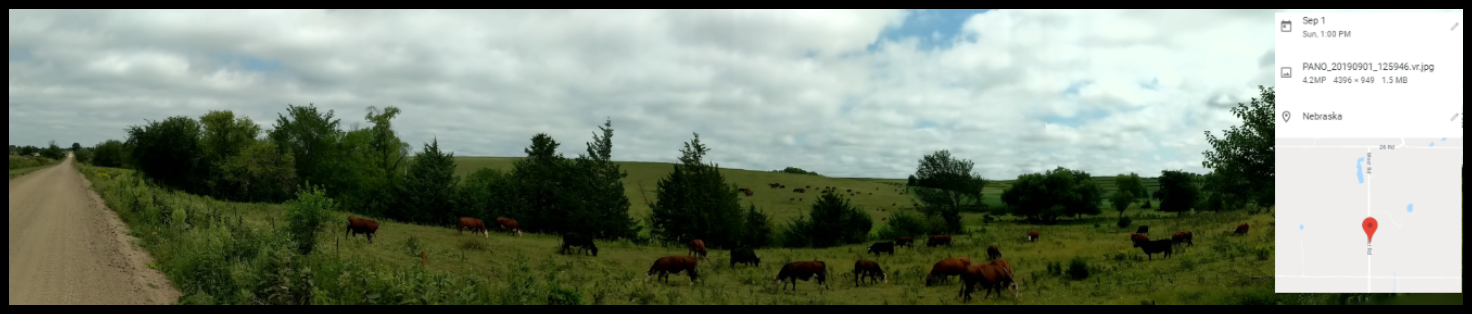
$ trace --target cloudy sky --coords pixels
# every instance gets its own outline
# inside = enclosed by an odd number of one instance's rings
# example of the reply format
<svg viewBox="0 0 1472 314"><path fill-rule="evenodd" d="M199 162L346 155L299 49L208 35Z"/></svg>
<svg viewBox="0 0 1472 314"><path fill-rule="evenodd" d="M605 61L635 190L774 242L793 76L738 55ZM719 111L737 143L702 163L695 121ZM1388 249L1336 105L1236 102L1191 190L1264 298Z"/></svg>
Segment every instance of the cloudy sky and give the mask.
<svg viewBox="0 0 1472 314"><path fill-rule="evenodd" d="M288 104L332 109L346 126L362 123L367 107L399 106L404 112L395 126L415 146L433 139L459 156L519 156L533 134L546 132L564 144L561 152L575 157L606 117L615 124L615 160L674 161L682 144L696 133L714 150L708 158L727 168L770 170L792 166L840 177L906 177L924 154L944 149L976 162L978 174L998 180L1063 166L1105 175L1134 172L1153 176L1166 169L1200 172L1206 131L1218 132L1238 123L1227 109L1256 95L1258 85L1272 85L1274 10L1217 11L909 10L570 11L560 10L462 11L41 11L9 10L9 142L13 145L80 142L86 145L123 137L125 127L176 115L198 117L212 110L232 110L269 128Z"/></svg>

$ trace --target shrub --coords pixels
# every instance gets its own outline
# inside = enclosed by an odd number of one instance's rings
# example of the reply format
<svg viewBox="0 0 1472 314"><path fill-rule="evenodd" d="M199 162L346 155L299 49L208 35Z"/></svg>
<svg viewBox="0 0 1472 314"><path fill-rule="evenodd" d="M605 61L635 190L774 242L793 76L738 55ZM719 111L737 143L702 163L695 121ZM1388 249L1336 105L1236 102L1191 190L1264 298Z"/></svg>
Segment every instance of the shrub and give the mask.
<svg viewBox="0 0 1472 314"><path fill-rule="evenodd" d="M887 220L885 227L884 225L880 230L878 236L880 240L893 240L902 237L913 237L927 234L930 230L924 217L910 211L897 211Z"/></svg>
<svg viewBox="0 0 1472 314"><path fill-rule="evenodd" d="M787 247L806 247L825 248L864 242L868 240L868 236L872 228L872 221L869 215L851 204L849 201L832 192L826 192L812 208L808 219L797 219L786 231L784 236Z"/></svg>
<svg viewBox="0 0 1472 314"><path fill-rule="evenodd" d="M1070 263L1068 269L1068 273L1071 278L1075 280L1082 280L1087 279L1090 275L1087 262L1083 258L1075 257Z"/></svg>
<svg viewBox="0 0 1472 314"><path fill-rule="evenodd" d="M286 203L284 207L289 232L292 240L296 242L298 251L304 255L310 255L316 242L316 237L330 217L330 212L336 210L336 206L332 199L328 198L325 191L319 188L311 187L297 194L297 199Z"/></svg>
<svg viewBox="0 0 1472 314"><path fill-rule="evenodd" d="M402 247L407 255L415 258L419 258L421 253L425 246L417 237L413 236L409 236L402 245Z"/></svg>
<svg viewBox="0 0 1472 314"><path fill-rule="evenodd" d="M1118 227L1123 228L1127 228L1131 226L1132 225L1132 221L1130 218L1126 217L1122 217L1117 223Z"/></svg>
<svg viewBox="0 0 1472 314"><path fill-rule="evenodd" d="M1267 245L1259 245L1254 248L1254 254L1258 261L1265 261L1269 260L1273 251L1273 248Z"/></svg>

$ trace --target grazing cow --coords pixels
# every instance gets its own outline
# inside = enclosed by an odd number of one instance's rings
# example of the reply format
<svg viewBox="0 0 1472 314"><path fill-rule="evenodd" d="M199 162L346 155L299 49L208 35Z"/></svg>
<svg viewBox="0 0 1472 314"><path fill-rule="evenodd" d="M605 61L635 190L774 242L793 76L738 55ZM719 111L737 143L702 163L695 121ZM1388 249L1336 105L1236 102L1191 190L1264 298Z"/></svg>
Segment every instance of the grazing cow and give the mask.
<svg viewBox="0 0 1472 314"><path fill-rule="evenodd" d="M745 192L746 196L750 197L754 195L754 194L755 193L750 190L746 190Z"/></svg>
<svg viewBox="0 0 1472 314"><path fill-rule="evenodd" d="M692 241L689 245L689 256L695 256L701 258L707 258L707 254L706 247L703 241L698 239Z"/></svg>
<svg viewBox="0 0 1472 314"><path fill-rule="evenodd" d="M887 283L887 277L877 262L866 260L860 260L855 263L855 277L856 287L858 287L861 280L866 276L870 279L870 285L877 281Z"/></svg>
<svg viewBox="0 0 1472 314"><path fill-rule="evenodd" d="M1177 244L1184 243L1188 244L1188 246L1194 246L1193 239L1192 241L1193 235L1191 232L1178 232L1180 233L1175 233L1172 237L1173 242Z"/></svg>
<svg viewBox="0 0 1472 314"><path fill-rule="evenodd" d="M888 242L884 243L876 243L872 245L868 248L868 253L876 254L876 256L879 256L886 252L891 254L892 257L895 253L895 244L892 242Z"/></svg>
<svg viewBox="0 0 1472 314"><path fill-rule="evenodd" d="M1235 234L1238 235L1247 235L1249 230L1249 224L1247 223L1241 223L1236 229Z"/></svg>
<svg viewBox="0 0 1472 314"><path fill-rule="evenodd" d="M850 189L848 190L845 191L849 193L850 193L854 192Z"/></svg>
<svg viewBox="0 0 1472 314"><path fill-rule="evenodd" d="M508 231L507 232L512 235L519 236L523 233L519 226L519 223L515 220L504 218L498 218L496 221L502 230Z"/></svg>
<svg viewBox="0 0 1472 314"><path fill-rule="evenodd" d="M738 249L731 251L731 263L730 261L731 268L734 268L736 264L746 264L753 267L760 267L760 258L757 257L752 249L748 248L738 248Z"/></svg>
<svg viewBox="0 0 1472 314"><path fill-rule="evenodd" d="M1140 247L1140 243L1144 242L1148 242L1151 240L1145 235L1136 233L1131 235L1131 240L1136 248Z"/></svg>
<svg viewBox="0 0 1472 314"><path fill-rule="evenodd" d="M1171 240L1161 240L1157 241L1141 242L1136 244L1136 246L1141 248L1153 262L1153 254L1158 254L1163 253L1168 259L1172 254L1172 247L1173 245Z"/></svg>
<svg viewBox="0 0 1472 314"><path fill-rule="evenodd" d="M1040 231L1029 231L1027 239L1028 237L1029 242L1036 242L1039 238L1040 233L1038 232Z"/></svg>
<svg viewBox="0 0 1472 314"><path fill-rule="evenodd" d="M831 290L826 281L826 263L819 261L807 261L803 262L795 262L787 264L782 268L773 284L782 284L781 288L785 289L786 285L781 282L785 280L790 282L794 290L796 290L796 280L809 281L817 278L817 283L827 289Z"/></svg>
<svg viewBox="0 0 1472 314"><path fill-rule="evenodd" d="M938 280L942 283L947 282L949 277L954 276L958 276L965 272L966 268L972 264L969 258L950 258L936 263L932 270L926 277L926 286L933 286Z"/></svg>
<svg viewBox="0 0 1472 314"><path fill-rule="evenodd" d="M379 223L375 221L356 217L349 216L348 219L348 224L346 234L355 237L359 234L364 234L368 242L372 245L374 236L379 227Z"/></svg>
<svg viewBox="0 0 1472 314"><path fill-rule="evenodd" d="M902 238L898 238L895 242L896 246L910 247L913 248L914 244L914 238L912 237L900 237Z"/></svg>
<svg viewBox="0 0 1472 314"><path fill-rule="evenodd" d="M929 246L929 248L935 248L935 246L951 246L951 236L930 236L930 242L924 243L924 246Z"/></svg>
<svg viewBox="0 0 1472 314"><path fill-rule="evenodd" d="M1140 226L1137 231L1136 233L1141 234L1148 234L1149 227L1147 226Z"/></svg>
<svg viewBox="0 0 1472 314"><path fill-rule="evenodd" d="M793 192L798 193L804 193L804 190L802 189L794 189Z"/></svg>
<svg viewBox="0 0 1472 314"><path fill-rule="evenodd" d="M564 235L564 240L561 253L564 254L568 254L572 248L579 248L579 254L584 254L584 251L590 251L592 256L596 257L598 253L598 249L595 244L593 238L577 233L569 233Z"/></svg>
<svg viewBox="0 0 1472 314"><path fill-rule="evenodd" d="M665 257L658 259L647 273L645 281L646 283L657 274L664 283L668 283L669 274L688 274L692 284L699 279L698 270L698 259L690 257L675 257Z"/></svg>
<svg viewBox="0 0 1472 314"><path fill-rule="evenodd" d="M987 248L988 259L993 260L997 260L1002 258L1002 254L997 246L992 245Z"/></svg>
<svg viewBox="0 0 1472 314"><path fill-rule="evenodd" d="M469 230L473 233L480 233L485 234L488 239L488 232L482 220L471 218L460 218L458 227L457 228L459 233L463 233L465 230Z"/></svg>
<svg viewBox="0 0 1472 314"><path fill-rule="evenodd" d="M1016 284L1009 266L1003 266L995 264L980 264L968 266L964 272L960 275L964 286L959 297L963 297L963 302L969 302L971 299L971 295L975 290L976 286L981 285L988 293L982 298L989 298L994 290L1000 296L1003 289L1007 290L1016 298L1020 297Z"/></svg>

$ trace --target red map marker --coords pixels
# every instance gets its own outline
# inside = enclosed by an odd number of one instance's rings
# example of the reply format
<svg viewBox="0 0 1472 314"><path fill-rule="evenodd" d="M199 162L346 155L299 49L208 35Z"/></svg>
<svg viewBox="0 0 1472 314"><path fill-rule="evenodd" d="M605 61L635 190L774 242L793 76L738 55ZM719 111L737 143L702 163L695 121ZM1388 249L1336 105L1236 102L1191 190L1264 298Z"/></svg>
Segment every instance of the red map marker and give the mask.
<svg viewBox="0 0 1472 314"><path fill-rule="evenodd" d="M1373 241L1373 236L1376 231L1378 227L1378 222L1373 218L1368 218L1361 224L1367 234L1369 239L1369 243Z"/></svg>

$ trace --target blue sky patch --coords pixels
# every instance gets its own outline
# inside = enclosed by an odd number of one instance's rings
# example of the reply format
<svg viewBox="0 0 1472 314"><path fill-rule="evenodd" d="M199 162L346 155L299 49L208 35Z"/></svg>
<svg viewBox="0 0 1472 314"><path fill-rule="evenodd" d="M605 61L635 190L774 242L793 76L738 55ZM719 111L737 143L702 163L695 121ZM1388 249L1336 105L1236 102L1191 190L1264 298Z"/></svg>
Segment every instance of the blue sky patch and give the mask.
<svg viewBox="0 0 1472 314"><path fill-rule="evenodd" d="M8 46L8 61L22 61L29 60L31 56L29 49L18 47Z"/></svg>
<svg viewBox="0 0 1472 314"><path fill-rule="evenodd" d="M1083 81L1077 81L1071 84L1064 90L1063 95L1068 96L1076 96L1080 95L1081 89L1090 85L1093 84L1092 81L1085 80Z"/></svg>
<svg viewBox="0 0 1472 314"><path fill-rule="evenodd" d="M885 30L881 35L882 39L894 41L899 41L905 38L918 38L919 49L926 50L942 49L950 47L966 21L973 16L991 11L991 9L919 9L910 11L910 15L900 27Z"/></svg>
<svg viewBox="0 0 1472 314"><path fill-rule="evenodd" d="M1061 125L1065 125L1076 128L1081 126L1085 123L1090 121L1099 120L1107 117L1110 115L1108 111L1101 109L1089 109L1068 117L1054 115L1050 115L1044 118L1043 121L1050 124Z"/></svg>
<svg viewBox="0 0 1472 314"><path fill-rule="evenodd" d="M1158 78L1153 78L1149 81L1148 81L1141 83L1141 87L1148 90L1157 90L1159 85L1159 81Z"/></svg>
<svg viewBox="0 0 1472 314"><path fill-rule="evenodd" d="M281 70L282 66L279 61L262 59L243 55L229 55L225 57L227 63L249 71L258 72L275 72Z"/></svg>

